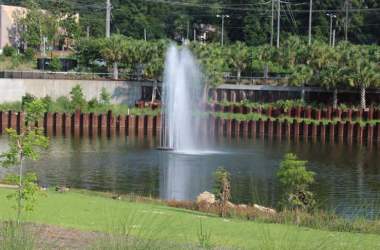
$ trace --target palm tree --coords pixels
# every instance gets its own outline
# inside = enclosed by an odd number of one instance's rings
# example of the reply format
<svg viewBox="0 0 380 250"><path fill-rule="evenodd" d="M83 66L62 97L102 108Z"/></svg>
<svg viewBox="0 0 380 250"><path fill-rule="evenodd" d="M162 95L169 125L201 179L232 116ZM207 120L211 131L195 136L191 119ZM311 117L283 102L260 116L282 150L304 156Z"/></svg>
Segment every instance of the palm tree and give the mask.
<svg viewBox="0 0 380 250"><path fill-rule="evenodd" d="M327 89L333 89L333 107L337 109L338 103L338 87L342 84L344 73L343 75L345 65L344 65L342 60L340 60L341 54L334 49L330 48L325 52L327 54L326 59L326 63L321 67L319 74L319 80L323 86Z"/></svg>
<svg viewBox="0 0 380 250"><path fill-rule="evenodd" d="M117 80L119 75L118 65L122 60L126 53L125 52L126 47L125 46L125 41L126 41L125 37L124 37L120 35L114 35L109 38L107 38L104 44L104 48L102 49L101 50L101 54L105 61L110 65L112 65L113 71L113 79Z"/></svg>
<svg viewBox="0 0 380 250"><path fill-rule="evenodd" d="M227 68L226 62L223 51L223 48L218 45L214 44L208 44L207 46L202 44L196 43L192 43L190 48L198 58L203 69L204 75L205 76L203 93L204 97L204 101L207 101L209 87L215 88L224 82L224 73Z"/></svg>
<svg viewBox="0 0 380 250"><path fill-rule="evenodd" d="M379 66L374 63L369 61L366 57L360 56L353 61L351 66L346 69L346 77L350 85L354 87L360 88L360 92L361 108L364 109L366 108L366 89L372 86L374 87L380 85L380 81Z"/></svg>
<svg viewBox="0 0 380 250"><path fill-rule="evenodd" d="M237 74L237 80L240 81L241 77L241 72L247 68L250 54L249 48L243 43L241 42L236 42L236 43L228 47L228 62L230 66L236 70Z"/></svg>
<svg viewBox="0 0 380 250"><path fill-rule="evenodd" d="M333 89L333 107L337 109L338 103L338 86L341 84L343 75L342 74L342 70L339 65L334 63L329 63L331 64L328 64L321 70L320 75L320 79L322 86L323 86L328 89Z"/></svg>
<svg viewBox="0 0 380 250"><path fill-rule="evenodd" d="M313 70L309 67L305 65L296 65L293 70L292 74L290 75L289 82L294 86L302 87L301 88L301 100L304 101L305 99L305 92L304 85L308 83L313 77Z"/></svg>

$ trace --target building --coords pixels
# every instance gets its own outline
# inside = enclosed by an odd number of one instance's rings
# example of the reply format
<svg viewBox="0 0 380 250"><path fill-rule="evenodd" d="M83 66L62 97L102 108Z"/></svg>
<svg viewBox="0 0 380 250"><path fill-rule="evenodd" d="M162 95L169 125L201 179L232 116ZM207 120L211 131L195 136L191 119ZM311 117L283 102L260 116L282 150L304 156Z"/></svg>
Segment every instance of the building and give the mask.
<svg viewBox="0 0 380 250"><path fill-rule="evenodd" d="M14 6L0 5L0 53L2 53L2 49L7 45L17 47L19 40L19 35L17 31L18 30L16 18L25 15L27 11L27 9L23 7Z"/></svg>
<svg viewBox="0 0 380 250"><path fill-rule="evenodd" d="M20 43L20 34L19 36L20 27L17 27L18 23L17 20L20 18L25 16L28 10L27 8L16 6L0 5L0 55L4 47L8 45L14 47L18 47L22 46ZM70 39L65 38L64 43L65 47L69 47L72 42ZM61 34L65 34L67 32L63 29L59 28L57 32ZM79 15L78 12L75 16L75 21L79 24ZM66 14L62 19L69 18ZM42 10L43 14L47 10Z"/></svg>

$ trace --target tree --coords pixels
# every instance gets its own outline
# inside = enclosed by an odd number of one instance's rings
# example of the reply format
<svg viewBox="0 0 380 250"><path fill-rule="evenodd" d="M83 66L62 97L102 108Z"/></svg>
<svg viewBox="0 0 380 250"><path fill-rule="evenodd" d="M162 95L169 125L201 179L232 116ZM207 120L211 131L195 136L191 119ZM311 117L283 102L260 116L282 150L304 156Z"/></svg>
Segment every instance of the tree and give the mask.
<svg viewBox="0 0 380 250"><path fill-rule="evenodd" d="M226 169L222 168L218 168L214 173L214 186L216 197L219 200L220 214L221 217L225 217L227 215L228 209L228 204L231 198L231 179L230 174Z"/></svg>
<svg viewBox="0 0 380 250"><path fill-rule="evenodd" d="M312 79L313 75L313 70L309 67L305 65L296 65L289 79L290 83L295 86L301 86L301 100L304 101L305 99L305 91L304 86Z"/></svg>
<svg viewBox="0 0 380 250"><path fill-rule="evenodd" d="M39 152L48 147L48 138L44 136L42 129L35 127L36 122L40 120L43 116L46 108L42 100L34 100L31 102L26 104L26 118L25 129L18 134L16 130L12 129L7 129L9 150L0 155L1 165L6 167L18 165L18 174L17 179L18 188L15 196L17 201L17 221L20 222L22 210L32 210L32 204L28 204L27 202L36 200L34 196L37 191L36 180L36 176L33 174L29 174L23 179L23 164L25 160L37 160L39 157Z"/></svg>
<svg viewBox="0 0 380 250"><path fill-rule="evenodd" d="M249 61L250 53L249 49L245 44L240 42L236 42L228 47L228 55L229 63L234 70L236 70L237 74L237 80L240 81L242 71L245 70L248 65Z"/></svg>
<svg viewBox="0 0 380 250"><path fill-rule="evenodd" d="M360 54L360 57L358 57L353 61L351 66L346 69L346 77L350 85L360 89L360 100L361 108L364 109L366 108L366 89L372 86L379 86L380 84L379 66L371 62L364 56Z"/></svg>
<svg viewBox="0 0 380 250"><path fill-rule="evenodd" d="M113 79L117 80L119 77L119 72L118 65L121 61L125 55L125 39L123 36L119 35L114 35L109 38L107 38L104 44L104 48L101 49L101 54L105 61L110 65L112 65L113 71Z"/></svg>
<svg viewBox="0 0 380 250"><path fill-rule="evenodd" d="M344 73L343 75L344 70L344 66L340 64L339 65L340 58L340 54L335 51L330 49L328 53L329 53L328 59L326 64L322 66L322 68L320 72L319 77L322 86L323 86L328 89L333 89L333 107L337 109L338 103L338 89L339 85L341 85L344 79Z"/></svg>
<svg viewBox="0 0 380 250"><path fill-rule="evenodd" d="M277 176L282 187L284 195L283 205L287 208L294 209L308 209L313 207L315 202L313 198L313 194L309 190L309 186L314 183L314 179L315 173L306 169L307 161L303 161L298 159L296 155L290 153L285 155L283 160L280 164L280 167L277 173Z"/></svg>
<svg viewBox="0 0 380 250"><path fill-rule="evenodd" d="M200 63L205 77L204 82L204 101L207 101L209 88L215 88L224 82L224 73L227 68L226 61L224 58L224 51L222 47L216 44L208 44L207 46L199 43L192 43L190 48L198 59Z"/></svg>

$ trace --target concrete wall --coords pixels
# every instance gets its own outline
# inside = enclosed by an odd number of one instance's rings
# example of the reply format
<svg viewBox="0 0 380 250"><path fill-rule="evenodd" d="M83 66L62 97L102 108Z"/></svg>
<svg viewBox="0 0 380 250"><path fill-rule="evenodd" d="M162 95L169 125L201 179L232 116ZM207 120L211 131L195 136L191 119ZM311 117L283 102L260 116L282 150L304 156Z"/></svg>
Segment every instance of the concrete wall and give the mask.
<svg viewBox="0 0 380 250"><path fill-rule="evenodd" d="M90 80L64 80L42 79L0 79L0 102L11 102L20 101L23 96L28 93L40 98L50 96L51 98L56 99L62 96L69 96L70 91L74 86L79 84L83 90L86 99L89 100L95 97L99 98L103 86L112 96L112 103L119 104L121 103L130 105L134 105L136 101L141 98L142 88L144 86L153 86L153 82L125 81L106 81L102 80L98 81Z"/></svg>

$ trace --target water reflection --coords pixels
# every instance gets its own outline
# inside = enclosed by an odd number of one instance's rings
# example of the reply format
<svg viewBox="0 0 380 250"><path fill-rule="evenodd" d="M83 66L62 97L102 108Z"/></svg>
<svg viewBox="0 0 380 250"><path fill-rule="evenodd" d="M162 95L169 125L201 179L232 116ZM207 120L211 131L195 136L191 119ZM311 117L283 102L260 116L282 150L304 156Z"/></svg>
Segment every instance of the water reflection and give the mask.
<svg viewBox="0 0 380 250"><path fill-rule="evenodd" d="M72 187L120 193L133 193L167 199L191 200L205 190L212 191L213 181L213 173L217 167L222 166L228 169L232 176L232 198L235 203L258 203L274 207L279 199L280 190L275 174L283 155L288 152L294 152L301 158L309 161L309 168L317 173L317 182L312 188L321 204L327 208L335 209L340 213L348 215L361 213L365 215L380 214L380 170L379 153L376 147L370 150L363 146L337 144L333 145L317 143L312 141L294 143L275 140L220 139L215 143L214 153L197 155L184 155L155 150L156 140L153 138L123 137L75 138L56 137L51 140L51 146L38 162L26 162L27 168L36 172L42 184L53 185L67 185ZM0 150L6 149L6 139L0 138Z"/></svg>

